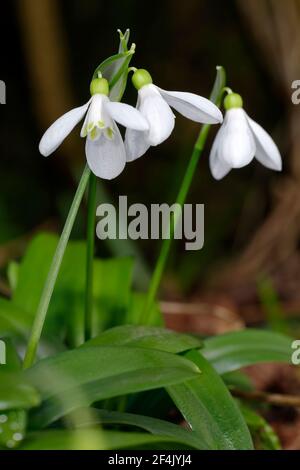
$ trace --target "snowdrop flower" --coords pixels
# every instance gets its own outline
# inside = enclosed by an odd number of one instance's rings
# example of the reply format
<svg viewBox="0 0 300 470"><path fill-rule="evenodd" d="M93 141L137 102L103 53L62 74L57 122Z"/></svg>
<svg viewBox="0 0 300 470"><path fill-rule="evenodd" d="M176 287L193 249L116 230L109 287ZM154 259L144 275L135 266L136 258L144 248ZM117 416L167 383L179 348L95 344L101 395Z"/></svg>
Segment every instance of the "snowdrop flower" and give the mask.
<svg viewBox="0 0 300 470"><path fill-rule="evenodd" d="M156 146L160 144L168 138L172 132L175 124L175 117L170 107L173 108L184 116L196 122L211 124L222 123L223 119L221 111L212 102L205 98L191 93L181 92L172 92L164 90L153 84L152 78L148 71L141 69L134 71L132 79L134 85L138 92L137 108L146 119L150 129L142 132L130 129L126 131L125 143L127 156L127 161L132 161L140 157L147 151L150 146Z"/></svg>
<svg viewBox="0 0 300 470"><path fill-rule="evenodd" d="M124 169L126 162L126 156L125 147L119 130L116 124L116 122L124 126L137 131L147 131L149 127L146 120L139 111L133 107L123 103L115 102L111 102L108 97L109 91L108 83L106 79L100 77L92 80L90 89L92 98L86 104L70 111L54 122L41 139L39 147L40 153L45 156L48 156L56 150L79 122L85 117L84 123L81 132L81 137L86 137L86 155L88 164L92 172L98 177L110 180L118 176Z"/></svg>
<svg viewBox="0 0 300 470"><path fill-rule="evenodd" d="M252 161L254 157L267 168L278 171L282 171L282 161L280 153L275 143L266 131L258 124L249 117L243 108L243 101L240 95L230 92L224 101L224 105L226 112L224 122L215 139L210 155L210 167L213 177L218 180L222 179L231 169L244 167Z"/></svg>

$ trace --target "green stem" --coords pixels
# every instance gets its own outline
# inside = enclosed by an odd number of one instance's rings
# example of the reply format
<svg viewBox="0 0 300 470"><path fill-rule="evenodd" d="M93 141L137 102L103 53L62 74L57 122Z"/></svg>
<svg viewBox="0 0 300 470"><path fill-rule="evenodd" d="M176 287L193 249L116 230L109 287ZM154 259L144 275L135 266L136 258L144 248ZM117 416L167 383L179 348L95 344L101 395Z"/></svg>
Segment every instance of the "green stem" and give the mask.
<svg viewBox="0 0 300 470"><path fill-rule="evenodd" d="M151 310L155 301L171 248L177 223L181 212L177 211L171 215L169 228L170 232L169 237L163 240L162 246L160 252L150 283L144 308L141 317L141 324L147 324L151 319ZM198 163L206 143L211 125L203 125L197 139L186 171L176 200L176 204L183 206L186 200ZM222 67L218 67L216 80L210 98L215 104L220 105L226 80L225 72Z"/></svg>
<svg viewBox="0 0 300 470"><path fill-rule="evenodd" d="M75 221L78 210L91 174L90 169L86 166L83 173L70 209L64 228L57 246L43 291L33 324L24 360L23 367L28 368L34 363L37 351L38 345L42 332L48 309L63 258L68 241Z"/></svg>
<svg viewBox="0 0 300 470"><path fill-rule="evenodd" d="M92 338L93 324L93 265L95 245L95 216L96 212L97 192L97 179L95 175L91 173L89 182L88 203L87 237L86 269L86 278L85 301L85 322L86 340Z"/></svg>

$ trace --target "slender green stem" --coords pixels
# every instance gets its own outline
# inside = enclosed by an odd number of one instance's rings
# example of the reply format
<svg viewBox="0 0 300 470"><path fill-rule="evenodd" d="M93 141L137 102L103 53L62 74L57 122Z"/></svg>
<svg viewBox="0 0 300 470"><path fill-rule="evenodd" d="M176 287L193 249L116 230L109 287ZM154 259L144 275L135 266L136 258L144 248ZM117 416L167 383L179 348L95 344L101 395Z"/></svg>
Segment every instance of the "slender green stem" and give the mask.
<svg viewBox="0 0 300 470"><path fill-rule="evenodd" d="M149 317L151 313L151 309L155 300L157 293L171 248L175 230L180 212L176 212L172 214L170 220L170 232L169 237L164 240L158 258L151 280L141 321L141 323L148 323L150 318ZM204 125L202 128L195 145L183 180L175 203L178 204L182 207L185 202L196 169L208 136L210 125Z"/></svg>
<svg viewBox="0 0 300 470"><path fill-rule="evenodd" d="M92 338L93 322L93 265L95 245L95 221L97 194L97 179L95 175L91 173L89 182L88 203L87 237L86 269L86 278L85 301L85 322L86 340Z"/></svg>
<svg viewBox="0 0 300 470"><path fill-rule="evenodd" d="M151 312L161 281L168 258L170 251L177 223L181 212L177 211L171 215L169 225L170 232L168 238L164 239L160 252L150 283L144 308L141 317L141 324L148 324L151 320ZM177 196L176 203L181 207L184 205L200 158L206 143L211 125L203 125L194 146L190 160ZM210 99L219 106L223 95L226 82L226 75L223 67L217 67L217 75Z"/></svg>
<svg viewBox="0 0 300 470"><path fill-rule="evenodd" d="M57 246L56 250L41 297L40 301L33 324L24 360L23 367L28 368L34 363L37 351L38 345L42 332L48 309L52 295L63 258L68 241L76 218L77 213L90 177L90 169L86 166L83 173L70 209L64 228Z"/></svg>

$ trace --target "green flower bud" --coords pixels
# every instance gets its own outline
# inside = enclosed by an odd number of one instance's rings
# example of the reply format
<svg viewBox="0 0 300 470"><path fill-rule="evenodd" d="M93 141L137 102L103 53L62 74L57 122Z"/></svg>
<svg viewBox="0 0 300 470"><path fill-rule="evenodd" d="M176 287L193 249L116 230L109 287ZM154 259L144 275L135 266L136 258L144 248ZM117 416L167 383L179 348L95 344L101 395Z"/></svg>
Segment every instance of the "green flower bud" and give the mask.
<svg viewBox="0 0 300 470"><path fill-rule="evenodd" d="M102 94L108 96L109 94L109 85L107 80L103 78L95 78L97 79L93 79L90 85L90 92L92 96L96 94Z"/></svg>
<svg viewBox="0 0 300 470"><path fill-rule="evenodd" d="M136 89L138 90L142 88L143 86L148 85L153 83L152 77L151 76L147 70L143 69L139 69L135 71L132 77L132 82Z"/></svg>
<svg viewBox="0 0 300 470"><path fill-rule="evenodd" d="M238 94L234 93L231 93L227 95L224 101L224 106L226 110L229 110L235 108L242 108L243 106L243 101L242 97Z"/></svg>

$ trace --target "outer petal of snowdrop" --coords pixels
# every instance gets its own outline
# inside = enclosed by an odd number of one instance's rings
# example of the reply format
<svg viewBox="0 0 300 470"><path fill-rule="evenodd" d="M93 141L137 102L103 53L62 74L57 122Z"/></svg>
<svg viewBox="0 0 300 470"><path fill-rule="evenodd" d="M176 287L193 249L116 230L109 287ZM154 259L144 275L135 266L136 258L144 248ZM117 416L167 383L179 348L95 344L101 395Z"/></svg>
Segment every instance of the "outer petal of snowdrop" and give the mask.
<svg viewBox="0 0 300 470"><path fill-rule="evenodd" d="M211 172L213 176L216 180L219 180L226 176L231 170L231 166L224 162L220 157L220 150L222 145L223 131L223 127L218 132L212 147L209 159L209 163Z"/></svg>
<svg viewBox="0 0 300 470"><path fill-rule="evenodd" d="M39 149L40 153L44 156L48 156L56 150L79 122L82 120L90 105L90 101L82 106L74 109L68 112L55 121L49 128L45 133L42 138L39 145Z"/></svg>
<svg viewBox="0 0 300 470"><path fill-rule="evenodd" d="M282 161L280 153L278 148L273 140L267 132L257 123L248 116L247 115L248 122L251 129L252 130L256 145L256 152L255 156L258 161L266 167L273 170L280 171L282 170Z"/></svg>
<svg viewBox="0 0 300 470"><path fill-rule="evenodd" d="M162 97L157 89L153 84L149 84L139 90L139 110L146 119L149 126L149 130L147 138L150 145L157 146L166 140L172 133L175 123L175 117L169 106Z"/></svg>
<svg viewBox="0 0 300 470"><path fill-rule="evenodd" d="M209 100L193 93L172 91L167 91L157 87L162 96L170 106L184 116L196 122L211 124L222 123L223 117L221 112L218 107Z"/></svg>
<svg viewBox="0 0 300 470"><path fill-rule="evenodd" d="M144 155L149 148L150 144L148 140L148 132L141 132L130 129L127 129L125 139L125 143L127 162L131 162L139 158Z"/></svg>

